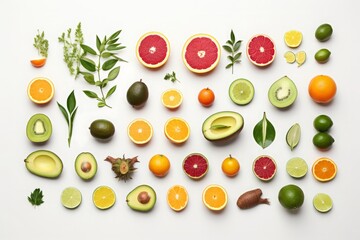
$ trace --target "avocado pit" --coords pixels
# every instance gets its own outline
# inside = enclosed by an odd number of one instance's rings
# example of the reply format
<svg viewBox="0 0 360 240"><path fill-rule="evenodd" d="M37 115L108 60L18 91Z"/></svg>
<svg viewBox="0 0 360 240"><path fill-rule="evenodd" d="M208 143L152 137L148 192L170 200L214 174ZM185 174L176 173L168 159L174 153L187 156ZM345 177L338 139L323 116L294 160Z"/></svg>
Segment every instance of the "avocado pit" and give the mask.
<svg viewBox="0 0 360 240"><path fill-rule="evenodd" d="M139 193L137 199L141 204L146 204L150 201L151 197L148 193L149 192L143 191Z"/></svg>

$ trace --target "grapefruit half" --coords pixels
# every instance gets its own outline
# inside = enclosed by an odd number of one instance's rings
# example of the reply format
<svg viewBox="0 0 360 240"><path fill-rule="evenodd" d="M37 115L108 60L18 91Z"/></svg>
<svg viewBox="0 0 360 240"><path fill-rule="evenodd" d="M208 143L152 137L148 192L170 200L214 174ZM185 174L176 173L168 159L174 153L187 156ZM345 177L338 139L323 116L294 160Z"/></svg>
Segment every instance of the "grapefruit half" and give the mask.
<svg viewBox="0 0 360 240"><path fill-rule="evenodd" d="M205 176L208 171L209 164L207 158L203 155L199 153L192 153L188 155L187 155L183 161L183 169L187 176L188 176L192 179L198 180L199 179Z"/></svg>
<svg viewBox="0 0 360 240"><path fill-rule="evenodd" d="M218 64L220 60L221 50L220 46L217 40L213 36L206 34L195 34L188 39L184 45L183 49L182 54L183 61L186 67L191 71L195 73L205 73L209 72L215 68Z"/></svg>
<svg viewBox="0 0 360 240"><path fill-rule="evenodd" d="M261 155L254 160L253 165L253 171L256 177L261 180L264 181L269 181L275 176L277 168L275 161L269 156L265 155Z"/></svg>
<svg viewBox="0 0 360 240"><path fill-rule="evenodd" d="M170 45L168 40L162 33L156 32L148 32L141 36L137 43L136 48L136 56L140 63L149 68L158 68L164 65L167 61L169 57L170 53Z"/></svg>
<svg viewBox="0 0 360 240"><path fill-rule="evenodd" d="M262 67L268 66L269 65L274 61L276 53L275 45L272 39L269 37L265 35L254 35L249 41L247 45L247 55L250 62L257 66Z"/></svg>

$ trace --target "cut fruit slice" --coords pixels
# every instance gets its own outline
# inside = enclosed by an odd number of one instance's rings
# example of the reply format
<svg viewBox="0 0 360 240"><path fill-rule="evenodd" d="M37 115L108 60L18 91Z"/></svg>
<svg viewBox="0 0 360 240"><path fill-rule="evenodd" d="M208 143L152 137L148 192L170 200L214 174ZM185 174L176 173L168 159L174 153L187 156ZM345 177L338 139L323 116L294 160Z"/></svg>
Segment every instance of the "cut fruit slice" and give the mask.
<svg viewBox="0 0 360 240"><path fill-rule="evenodd" d="M212 184L208 186L203 190L202 198L203 202L207 208L214 211L218 211L222 210L226 207L228 199L226 190L221 186L216 184Z"/></svg>
<svg viewBox="0 0 360 240"><path fill-rule="evenodd" d="M168 40L162 33L156 32L149 32L140 37L137 43L136 48L136 56L140 63L149 68L158 68L164 65L167 61L169 57L170 53L170 45Z"/></svg>
<svg viewBox="0 0 360 240"><path fill-rule="evenodd" d="M74 209L78 207L81 203L82 201L82 197L81 193L77 188L73 187L69 187L64 189L61 195L61 202L64 207L70 209Z"/></svg>
<svg viewBox="0 0 360 240"><path fill-rule="evenodd" d="M301 178L305 176L308 170L308 166L305 160L299 157L295 157L293 158L289 159L286 165L286 170L289 175L294 178Z"/></svg>
<svg viewBox="0 0 360 240"><path fill-rule="evenodd" d="M277 167L275 161L269 156L265 155L261 155L254 160L253 165L253 171L256 177L261 180L264 181L268 181L272 179L275 175L277 170Z"/></svg>
<svg viewBox="0 0 360 240"><path fill-rule="evenodd" d="M306 52L304 51L300 51L296 53L296 62L298 63L298 67L299 67L305 63L306 59Z"/></svg>
<svg viewBox="0 0 360 240"><path fill-rule="evenodd" d="M265 35L254 35L249 41L247 45L247 55L249 60L255 65L260 67L264 67L269 65L274 61L276 53L274 41L269 37Z"/></svg>
<svg viewBox="0 0 360 240"><path fill-rule="evenodd" d="M28 86L27 91L28 96L30 100L37 104L44 104L49 102L53 99L55 89L53 84L52 81L44 77L38 77L40 78L35 78L31 80Z"/></svg>
<svg viewBox="0 0 360 240"><path fill-rule="evenodd" d="M175 185L168 189L167 196L167 202L170 208L175 211L181 211L186 208L189 198L186 188L180 185Z"/></svg>
<svg viewBox="0 0 360 240"><path fill-rule="evenodd" d="M140 118L133 120L128 126L128 135L132 142L139 145L148 143L151 139L153 135L153 130L152 126L147 120Z"/></svg>
<svg viewBox="0 0 360 240"><path fill-rule="evenodd" d="M320 213L325 213L330 211L331 210L333 206L333 202L331 198L328 194L323 193L319 193L315 195L313 199L313 205L317 211L322 212Z"/></svg>
<svg viewBox="0 0 360 240"><path fill-rule="evenodd" d="M302 42L303 36L301 32L296 30L289 30L291 31L287 31L284 35L284 39L285 43L288 47L295 48L299 46L300 46L301 42Z"/></svg>
<svg viewBox="0 0 360 240"><path fill-rule="evenodd" d="M162 103L166 108L171 109L173 110L178 108L181 104L183 100L183 96L181 92L179 90L175 89L168 89L162 93L161 99Z"/></svg>
<svg viewBox="0 0 360 240"><path fill-rule="evenodd" d="M186 175L193 179L197 180L200 179L205 176L208 171L209 166L207 158L203 155L199 153L192 153L188 155L187 155L183 161L183 164L182 164L184 172L186 173Z"/></svg>
<svg viewBox="0 0 360 240"><path fill-rule="evenodd" d="M183 49L182 54L183 61L186 67L191 71L195 73L205 73L209 72L215 68L218 64L220 60L221 51L220 46L218 42L214 37L207 34L197 34L192 36L188 39L184 45Z"/></svg>
<svg viewBox="0 0 360 240"><path fill-rule="evenodd" d="M301 128L299 124L297 123L296 123L291 126L286 135L286 141L291 150L292 150L299 144L301 135Z"/></svg>
<svg viewBox="0 0 360 240"><path fill-rule="evenodd" d="M30 60L31 63L33 67L39 68L45 65L47 59L45 58L40 58L38 59L34 59Z"/></svg>
<svg viewBox="0 0 360 240"><path fill-rule="evenodd" d="M297 98L298 93L297 88L295 84L289 77L285 76L283 76L283 77L274 82L270 87L268 93L268 98L272 105L278 108L286 108L290 106L294 103Z"/></svg>
<svg viewBox="0 0 360 240"><path fill-rule="evenodd" d="M286 61L286 62L291 64L295 62L296 61L296 57L295 53L291 51L287 51L286 53L285 51L284 57Z"/></svg>
<svg viewBox="0 0 360 240"><path fill-rule="evenodd" d="M251 102L254 96L254 92L255 92L253 84L250 81L246 79L240 78L241 79L234 80L229 87L229 95L232 101L236 104L241 105L245 105Z"/></svg>
<svg viewBox="0 0 360 240"><path fill-rule="evenodd" d="M165 122L164 130L166 137L172 142L176 144L180 144L186 142L188 139L190 135L190 127L186 121L184 119L176 117L171 117L173 118L168 119L166 123Z"/></svg>
<svg viewBox="0 0 360 240"><path fill-rule="evenodd" d="M337 167L335 163L332 159L326 157L322 157L315 161L312 167L312 173L313 175L318 181L325 182L332 180L336 176L337 172Z"/></svg>
<svg viewBox="0 0 360 240"><path fill-rule="evenodd" d="M110 187L106 186L99 186L99 187L95 189L92 196L94 205L99 209L103 210L108 209L114 205L116 200L116 196L114 191Z"/></svg>

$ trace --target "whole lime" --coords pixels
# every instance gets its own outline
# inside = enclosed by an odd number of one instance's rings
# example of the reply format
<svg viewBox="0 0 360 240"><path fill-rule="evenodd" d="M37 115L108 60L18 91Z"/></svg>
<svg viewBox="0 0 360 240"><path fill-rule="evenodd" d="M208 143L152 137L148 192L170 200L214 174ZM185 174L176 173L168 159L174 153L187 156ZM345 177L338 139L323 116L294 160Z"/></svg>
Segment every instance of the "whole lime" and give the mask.
<svg viewBox="0 0 360 240"><path fill-rule="evenodd" d="M316 61L320 63L325 63L329 60L331 53L328 49L323 48L323 49L318 50L315 54L314 56Z"/></svg>
<svg viewBox="0 0 360 240"><path fill-rule="evenodd" d="M316 39L322 42L327 41L331 36L333 32L333 29L331 25L327 23L323 23L325 24L322 24L316 29L315 34Z"/></svg>
<svg viewBox="0 0 360 240"><path fill-rule="evenodd" d="M321 132L325 132L329 130L333 125L333 121L332 120L329 116L322 114L320 115L319 115L314 119L313 124L315 129Z"/></svg>
<svg viewBox="0 0 360 240"><path fill-rule="evenodd" d="M289 209L296 209L300 208L303 204L304 200L304 194L301 188L296 185L290 184L281 188L278 194L278 199L280 203L284 208Z"/></svg>
<svg viewBox="0 0 360 240"><path fill-rule="evenodd" d="M334 139L331 135L325 132L320 132L316 134L315 134L313 138L313 144L320 149L326 149L330 147L331 147L335 140Z"/></svg>

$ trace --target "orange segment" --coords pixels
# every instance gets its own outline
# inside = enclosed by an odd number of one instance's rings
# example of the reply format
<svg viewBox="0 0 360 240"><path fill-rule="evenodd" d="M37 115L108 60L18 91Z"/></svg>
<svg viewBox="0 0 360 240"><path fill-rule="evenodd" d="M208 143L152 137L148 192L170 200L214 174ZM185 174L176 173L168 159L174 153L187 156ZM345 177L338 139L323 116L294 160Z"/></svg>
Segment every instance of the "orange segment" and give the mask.
<svg viewBox="0 0 360 240"><path fill-rule="evenodd" d="M203 192L202 197L203 202L208 209L215 211L219 211L225 208L227 204L228 199L227 197L227 193L223 187L219 185L213 184L206 187Z"/></svg>
<svg viewBox="0 0 360 240"><path fill-rule="evenodd" d="M183 99L183 95L182 94L179 90L175 89L169 89L164 92L163 93L161 99L164 106L170 109L174 109L178 108L181 104Z"/></svg>
<svg viewBox="0 0 360 240"><path fill-rule="evenodd" d="M46 58L40 58L38 59L34 59L30 60L30 61L32 65L33 66L37 68L39 68L45 65L46 61Z"/></svg>
<svg viewBox="0 0 360 240"><path fill-rule="evenodd" d="M183 186L179 185L175 185L168 189L167 196L167 202L170 208L175 211L180 211L184 209L187 205L189 197L188 196L187 190Z"/></svg>
<svg viewBox="0 0 360 240"><path fill-rule="evenodd" d="M42 77L40 78L35 78L30 82L28 86L27 93L31 101L38 104L44 104L49 102L53 98L55 89L53 83L49 79Z"/></svg>
<svg viewBox="0 0 360 240"><path fill-rule="evenodd" d="M110 187L106 186L100 186L94 190L93 195L93 202L96 207L103 210L107 209L113 206L116 200L116 196L115 193Z"/></svg>
<svg viewBox="0 0 360 240"><path fill-rule="evenodd" d="M337 167L334 161L329 158L323 157L315 161L312 167L312 172L314 177L319 181L324 182L332 180L336 175L337 171Z"/></svg>
<svg viewBox="0 0 360 240"><path fill-rule="evenodd" d="M136 119L129 124L128 127L128 135L131 140L136 144L144 144L150 141L152 137L153 133L153 129L152 126L147 120L139 118L140 119Z"/></svg>
<svg viewBox="0 0 360 240"><path fill-rule="evenodd" d="M166 136L171 142L179 144L180 143L184 143L189 138L190 134L190 128L187 122L183 119L175 117L173 117L168 120L165 124L164 130Z"/></svg>

